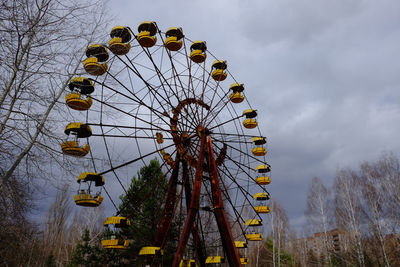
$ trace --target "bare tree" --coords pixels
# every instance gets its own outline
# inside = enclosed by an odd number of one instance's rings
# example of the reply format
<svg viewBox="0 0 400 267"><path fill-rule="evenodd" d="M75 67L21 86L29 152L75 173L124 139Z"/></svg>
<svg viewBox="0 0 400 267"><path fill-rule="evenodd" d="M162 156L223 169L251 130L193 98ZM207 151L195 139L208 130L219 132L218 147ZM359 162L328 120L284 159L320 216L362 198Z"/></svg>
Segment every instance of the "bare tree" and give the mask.
<svg viewBox="0 0 400 267"><path fill-rule="evenodd" d="M55 200L52 204L48 212L47 216L47 220L44 238L44 244L46 244L43 251L44 255L43 259L46 258L50 255L53 255L55 257L57 265L62 266L68 261L68 233L67 229L69 217L71 216L71 205L68 188L69 187L66 183L58 193Z"/></svg>
<svg viewBox="0 0 400 267"><path fill-rule="evenodd" d="M106 26L104 12L104 0L77 1L39 0L2 0L0 4L0 194L5 208L1 211L10 212L9 207L19 207L19 212L4 217L19 221L12 225L9 220L2 220L7 225L19 226L17 243L21 249L12 250L14 255L19 255L19 261L9 265L20 266L43 266L43 259L37 259L43 244L43 238L39 237L38 230L26 219L32 202L33 178L41 178L54 177L53 181L58 180L49 167L54 163L63 167L66 162L59 150L60 139L56 130L64 127L59 124L60 113L66 107L60 100L71 78L81 72L81 62L87 45L97 38L103 26ZM5 227L1 227L0 234L6 236L10 233L17 233L16 228L11 231ZM22 240L29 240L25 244Z"/></svg>
<svg viewBox="0 0 400 267"><path fill-rule="evenodd" d="M36 227L28 220L28 216L32 209L32 193L28 185L12 176L4 191L0 196L0 241L0 266L24 266L29 265L28 257L25 255L29 255L34 245L32 241L35 237Z"/></svg>
<svg viewBox="0 0 400 267"><path fill-rule="evenodd" d="M0 5L0 106L0 170L0 192L13 174L21 178L33 177L35 173L47 173L46 163L50 161L63 165L58 146L59 138L55 133L59 118L56 112L59 99L67 87L69 80L81 70L80 65L86 47L96 36L98 31L104 22L101 0L85 1L31 0L4 0Z"/></svg>
<svg viewBox="0 0 400 267"><path fill-rule="evenodd" d="M338 171L334 184L335 194L334 198L335 200L335 212L336 222L339 227L348 231L350 236L351 248L355 248L355 253L359 266L365 266L365 264L361 239L361 224L363 216L362 208L360 198L361 185L359 180L355 173L349 170L342 169Z"/></svg>
<svg viewBox="0 0 400 267"><path fill-rule="evenodd" d="M368 225L378 242L382 256L384 266L390 266L385 246L385 242L384 238L389 229L388 224L391 220L388 220L388 209L386 205L388 198L388 193L384 190L385 178L385 174L381 172L383 168L380 168L379 163L375 164L366 162L361 165L360 181L362 181L362 192L364 208L364 211L367 216L368 221Z"/></svg>
<svg viewBox="0 0 400 267"><path fill-rule="evenodd" d="M272 241L272 246L273 254L272 252L273 262L273 266L281 267L281 250L285 248L286 244L289 225L287 216L285 210L281 206L278 201L272 199L271 204L271 211L269 215L271 230L270 234ZM274 252L276 248L276 253Z"/></svg>
<svg viewBox="0 0 400 267"><path fill-rule="evenodd" d="M399 233L400 231L400 173L400 163L399 158L391 153L387 153L382 155L382 156L378 162L378 167L383 179L381 179L381 183L382 189L385 193L387 200L386 204L388 209L387 219L390 223L390 227L389 231L393 233Z"/></svg>
<svg viewBox="0 0 400 267"><path fill-rule="evenodd" d="M80 212L76 212L72 221L68 229L69 236L68 237L70 247L75 247L75 246L81 238L85 231L88 230L90 234L91 239L89 243L95 242L103 232L103 223L105 220L104 210L104 206L100 206L93 209L81 209Z"/></svg>
<svg viewBox="0 0 400 267"><path fill-rule="evenodd" d="M327 189L319 178L314 177L310 186L307 198L307 207L305 213L308 223L313 227L314 231L322 232L324 233L325 255L327 255L328 260L330 265L331 265L330 253L331 249L328 240L327 232L331 225L332 224L331 215L333 212L332 202L330 196L330 190Z"/></svg>
<svg viewBox="0 0 400 267"><path fill-rule="evenodd" d="M298 235L297 237L297 233L295 230L291 230L289 234L289 239L288 244L289 244L288 248L287 248L292 257L292 266L306 266L307 260L307 250L306 239L302 233L299 239Z"/></svg>
<svg viewBox="0 0 400 267"><path fill-rule="evenodd" d="M307 246L306 239L304 233L302 233L301 238L299 240L300 259L300 266L306 266L307 260L307 255L308 251L307 250Z"/></svg>

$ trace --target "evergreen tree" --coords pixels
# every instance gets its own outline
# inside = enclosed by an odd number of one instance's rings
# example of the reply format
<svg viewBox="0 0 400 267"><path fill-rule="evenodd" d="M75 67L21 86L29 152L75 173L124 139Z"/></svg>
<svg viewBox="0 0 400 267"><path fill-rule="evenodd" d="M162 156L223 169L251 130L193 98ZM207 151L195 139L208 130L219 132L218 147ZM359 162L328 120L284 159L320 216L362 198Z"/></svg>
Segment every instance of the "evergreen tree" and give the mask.
<svg viewBox="0 0 400 267"><path fill-rule="evenodd" d="M157 232L157 228L162 216L164 199L167 188L167 179L163 175L160 165L157 159L152 159L148 165L141 168L136 177L133 177L129 188L126 195L121 196L122 203L120 204L121 215L129 218L131 222L131 227L123 231L124 236L127 236L131 242L130 245L124 254L124 258L128 261L129 265L133 265L138 266L141 260L138 256L140 249L145 246L152 246ZM168 241L164 248L163 263L167 266L172 264L173 256L176 248L173 241ZM177 240L174 237L177 233L174 223L170 229L168 240Z"/></svg>
<svg viewBox="0 0 400 267"><path fill-rule="evenodd" d="M118 251L108 250L101 248L99 239L92 240L90 233L88 229L86 229L83 234L81 240L73 250L72 255L68 263L67 267L76 267L81 266L90 267L113 266L119 266L121 252Z"/></svg>
<svg viewBox="0 0 400 267"><path fill-rule="evenodd" d="M277 264L278 266L282 265L283 266L293 266L293 262L292 255L288 252L285 250L281 249L279 254L278 252L279 251L275 249L275 261L280 263L279 264ZM268 256L268 262L273 262L273 259L272 254L274 250L273 247L273 242L271 238L272 237L267 237L267 239L265 241L265 248L268 253L263 253L267 255L261 255L261 260L262 262L262 257ZM278 262L278 256L280 260Z"/></svg>
<svg viewBox="0 0 400 267"><path fill-rule="evenodd" d="M95 242L91 241L90 234L87 229L83 235L81 241L74 250L70 261L68 267L79 266L139 266L144 259L140 259L139 254L140 249L145 246L154 246L154 242L158 224L161 219L163 210L163 203L167 187L167 181L163 175L158 161L155 159L150 161L149 165L142 167L136 175L132 178L131 183L126 195L121 196L120 212L119 216L128 217L132 225L128 228L122 228L120 234L131 242L126 250L108 250L101 248L100 239ZM167 242L164 248L164 255L162 259L164 265L168 266L172 264L174 254L176 247L175 241L177 238L177 228L174 222L171 226ZM106 229L103 236L108 236L111 234Z"/></svg>

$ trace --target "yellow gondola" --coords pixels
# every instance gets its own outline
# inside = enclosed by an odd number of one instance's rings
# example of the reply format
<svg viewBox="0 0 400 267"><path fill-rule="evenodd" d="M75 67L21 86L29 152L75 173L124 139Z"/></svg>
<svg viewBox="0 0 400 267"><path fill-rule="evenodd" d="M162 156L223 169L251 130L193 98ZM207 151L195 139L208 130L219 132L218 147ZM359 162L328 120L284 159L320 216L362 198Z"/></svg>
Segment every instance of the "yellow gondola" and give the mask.
<svg viewBox="0 0 400 267"><path fill-rule="evenodd" d="M75 77L69 82L68 86L72 92L71 93L66 95L65 99L68 106L73 109L76 110L82 111L87 110L91 107L92 103L92 99L88 96L87 95L86 99L82 98L82 95L86 95L90 94L94 91L94 87L93 82L86 78L82 77Z"/></svg>
<svg viewBox="0 0 400 267"><path fill-rule="evenodd" d="M86 52L86 56L88 57L83 63L84 68L86 72L92 75L97 76L103 75L108 69L108 65L104 62L108 60L109 56L107 49L105 46L98 44L92 44L87 47ZM100 63L103 62L105 63Z"/></svg>
<svg viewBox="0 0 400 267"><path fill-rule="evenodd" d="M87 99L82 98L82 95L86 95L90 94L94 91L94 87L93 82L86 78L82 77L76 77L72 79L71 79L68 85L69 89L73 92L71 93L66 95L65 99L68 106L73 109L82 111L83 110L87 110L91 107L92 103L92 101L90 97L85 98Z"/></svg>
<svg viewBox="0 0 400 267"><path fill-rule="evenodd" d="M235 244L236 248L246 248L248 247L248 243L245 241L235 241Z"/></svg>
<svg viewBox="0 0 400 267"><path fill-rule="evenodd" d="M82 123L78 123L74 122L67 125L64 132L68 135L68 136L73 135L76 140L71 141L69 140L66 141L61 144L61 148L64 154L65 154L78 157L82 157L86 155L87 155L90 150L90 145L86 144L83 146L79 146L79 144L77 140L79 138L86 138L91 136L92 134L90 127L86 124Z"/></svg>
<svg viewBox="0 0 400 267"><path fill-rule="evenodd" d="M206 258L206 262L204 263L208 264L221 263L225 263L225 258L222 256L210 256Z"/></svg>
<svg viewBox="0 0 400 267"><path fill-rule="evenodd" d="M263 145L267 143L265 142L267 142L265 137L259 136L261 137L256 137L252 138L251 142L255 144L253 145Z"/></svg>
<svg viewBox="0 0 400 267"><path fill-rule="evenodd" d="M98 193L94 196L91 194L90 189L90 185L86 190L82 189L79 188L78 193L77 195L74 195L74 200L77 205L82 206L91 207L95 207L99 206L102 202L103 201L103 197ZM81 187L81 182L94 182L96 187L103 186L104 184L104 178L103 176L96 173L90 172L85 172L81 174L80 174L77 180L77 181Z"/></svg>
<svg viewBox="0 0 400 267"><path fill-rule="evenodd" d="M213 70L211 74L212 78L217 81L221 81L225 80L227 76L227 72L225 71L227 67L226 61L221 60L217 60L213 62L212 66L212 70Z"/></svg>
<svg viewBox="0 0 400 267"><path fill-rule="evenodd" d="M206 51L207 49L206 42L202 41L195 41L191 44L190 49L191 51L190 56L191 60L196 63L201 63L205 61L207 56Z"/></svg>
<svg viewBox="0 0 400 267"><path fill-rule="evenodd" d="M117 238L113 239L101 240L102 247L106 249L125 249L129 246L129 242L128 240L118 239L120 238Z"/></svg>
<svg viewBox="0 0 400 267"><path fill-rule="evenodd" d="M247 119L243 121L243 123L244 127L248 129L252 129L256 127L257 127L258 123L255 119Z"/></svg>
<svg viewBox="0 0 400 267"><path fill-rule="evenodd" d="M256 183L259 185L266 185L270 184L271 181L269 177L265 176L261 176L256 178Z"/></svg>
<svg viewBox="0 0 400 267"><path fill-rule="evenodd" d="M271 171L271 169L270 165L266 164L262 165L258 165L255 169L257 171L259 172L257 173L266 173Z"/></svg>
<svg viewBox="0 0 400 267"><path fill-rule="evenodd" d="M86 143L83 147L79 146L78 142L76 141L66 141L61 144L61 148L64 154L77 157L83 157L88 154L88 153L90 150L90 146L87 144Z"/></svg>
<svg viewBox="0 0 400 267"><path fill-rule="evenodd" d="M243 264L247 264L248 262L248 258L246 256L246 249L248 248L248 244L247 241L235 241L235 245L238 250L241 263Z"/></svg>
<svg viewBox="0 0 400 267"><path fill-rule="evenodd" d="M260 233L249 233L251 234L246 234L245 236L246 240L251 241L259 241L263 240L263 235Z"/></svg>
<svg viewBox="0 0 400 267"><path fill-rule="evenodd" d="M256 110L250 109L248 109L244 111L243 114L247 119L254 118L258 115L257 114Z"/></svg>
<svg viewBox="0 0 400 267"><path fill-rule="evenodd" d="M74 202L79 206L91 207L95 207L99 206L102 202L103 201L103 197L101 195L97 195L93 196L91 194L87 193L83 190L78 191L78 194L74 195Z"/></svg>
<svg viewBox="0 0 400 267"><path fill-rule="evenodd" d="M268 200L270 199L270 195L267 193L257 193L255 194L254 194L253 198L258 201L263 201Z"/></svg>
<svg viewBox="0 0 400 267"><path fill-rule="evenodd" d="M233 91L234 93L238 92L240 93L244 91L244 84L238 83L235 83L231 84L231 85L229 89Z"/></svg>
<svg viewBox="0 0 400 267"><path fill-rule="evenodd" d="M177 51L181 48L183 43L182 40L182 39L184 36L181 28L174 27L170 27L166 32L166 38L164 42L164 45L168 50L173 51Z"/></svg>
<svg viewBox="0 0 400 267"><path fill-rule="evenodd" d="M254 137L252 140L252 144L253 142L255 146L252 150L253 155L256 156L262 156L266 155L267 151L262 145L263 145L267 142L266 141L265 137Z"/></svg>
<svg viewBox="0 0 400 267"><path fill-rule="evenodd" d="M72 122L67 125L64 131L64 133L68 135L73 134L77 136L77 138L86 138L91 136L92 134L92 132L90 126L84 123L74 122Z"/></svg>
<svg viewBox="0 0 400 267"><path fill-rule="evenodd" d="M242 265L247 264L249 263L249 258L240 258L241 264L244 264Z"/></svg>
<svg viewBox="0 0 400 267"><path fill-rule="evenodd" d="M161 253L159 254L163 255L163 250L160 249L160 247L153 247L150 246L146 247L142 247L139 252L139 255L143 256L144 255L155 255Z"/></svg>
<svg viewBox="0 0 400 267"><path fill-rule="evenodd" d="M182 259L179 265L179 267L197 267L198 265L194 259Z"/></svg>
<svg viewBox="0 0 400 267"><path fill-rule="evenodd" d="M254 209L256 213L269 213L270 211L270 207L268 206L255 206Z"/></svg>
<svg viewBox="0 0 400 267"><path fill-rule="evenodd" d="M232 93L229 97L231 101L231 102L236 103L240 103L244 100L244 96L240 93Z"/></svg>
<svg viewBox="0 0 400 267"><path fill-rule="evenodd" d="M264 147L256 147L252 149L252 152L254 156L262 156L266 155L267 151Z"/></svg>
<svg viewBox="0 0 400 267"><path fill-rule="evenodd" d="M104 226L111 225L113 225L118 228L122 228L127 227L131 225L130 220L125 217L121 216L110 216L112 217L108 217L104 223Z"/></svg>
<svg viewBox="0 0 400 267"><path fill-rule="evenodd" d="M91 107L92 103L92 99L89 97L86 98L88 99L82 99L81 94L76 92L74 92L67 94L65 97L66 104L72 109L80 111L84 111L89 109Z"/></svg>
<svg viewBox="0 0 400 267"><path fill-rule="evenodd" d="M129 245L129 241L124 239L120 237L118 232L118 228L127 227L131 225L129 220L125 217L119 216L111 216L113 217L108 217L104 223L104 226L108 226L113 225L115 228L115 230L109 239L107 239L101 240L101 245L102 243L103 248L110 249L126 249Z"/></svg>
<svg viewBox="0 0 400 267"><path fill-rule="evenodd" d="M138 26L138 30L139 34L136 37L136 38L141 46L149 48L155 45L157 41L157 37L155 36L157 32L157 26L155 22L148 21L144 21Z"/></svg>
<svg viewBox="0 0 400 267"><path fill-rule="evenodd" d="M243 114L246 118L243 122L244 127L250 129L255 128L258 124L258 123L255 118L257 116L257 112L255 110L251 109L248 109L244 111Z"/></svg>
<svg viewBox="0 0 400 267"><path fill-rule="evenodd" d="M230 87L229 89L232 90L232 95L231 93L230 98L231 102L236 103L240 103L243 101L245 97L240 93L242 93L244 89L244 85L239 83L233 83Z"/></svg>
<svg viewBox="0 0 400 267"><path fill-rule="evenodd" d="M85 182L94 182L96 187L101 186L103 186L105 183L104 177L103 176L96 173L90 172L85 172L80 174L77 180L78 183Z"/></svg>
<svg viewBox="0 0 400 267"><path fill-rule="evenodd" d="M130 30L126 27L122 26L116 26L111 30L110 35L111 39L109 42L109 50L116 55L124 55L128 53L131 47L130 43L129 43L132 37Z"/></svg>
<svg viewBox="0 0 400 267"><path fill-rule="evenodd" d="M245 224L245 225L250 226L261 226L263 225L262 220L258 219L250 219L246 221Z"/></svg>
<svg viewBox="0 0 400 267"><path fill-rule="evenodd" d="M86 95L90 94L94 92L94 85L92 81L87 78L79 76L72 79L70 81L68 85L69 89L72 91L76 91L80 93L81 94Z"/></svg>

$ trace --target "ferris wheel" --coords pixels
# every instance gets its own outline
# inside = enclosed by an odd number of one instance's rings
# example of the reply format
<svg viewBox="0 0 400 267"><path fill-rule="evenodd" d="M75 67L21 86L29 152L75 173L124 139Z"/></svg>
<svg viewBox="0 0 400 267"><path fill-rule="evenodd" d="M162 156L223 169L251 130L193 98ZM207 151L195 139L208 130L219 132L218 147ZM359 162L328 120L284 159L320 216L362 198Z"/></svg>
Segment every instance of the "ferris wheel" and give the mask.
<svg viewBox="0 0 400 267"><path fill-rule="evenodd" d="M139 254L153 263L161 257L171 224L177 220L181 224L174 257L173 266L188 266L214 264L226 262L232 267L248 263L246 249L249 243L263 240L261 228L264 214L270 211L268 204L269 194L265 187L270 183L270 166L266 163L267 140L259 131L256 110L251 107L245 95L245 86L230 73L228 62L217 58L209 51L205 41L193 41L186 37L181 27L172 27L162 32L155 22L145 21L139 25L136 32L127 27L119 26L113 28L107 43L90 45L86 50L86 58L83 63L88 77L76 77L69 82L70 93L66 95L65 100L75 119L67 125L64 132L69 137L61 146L63 153L72 156L91 159L93 169L84 171L78 178L79 189L74 199L77 205L95 207L109 201L116 209L116 215L108 218L104 224L109 227L114 226L115 235L102 241L103 248L124 249L129 246L129 238L117 234L121 228L129 227L131 216L120 216L122 207L118 207L109 192L111 187L120 186L122 195L127 191L120 179L128 173L131 177L135 174L127 170L133 166L137 169L156 157L160 160L163 173L162 179L167 180L167 189L159 204L162 214L158 223L156 237L152 244L141 249ZM146 199L129 199L139 206ZM189 248L188 241L195 245Z"/></svg>

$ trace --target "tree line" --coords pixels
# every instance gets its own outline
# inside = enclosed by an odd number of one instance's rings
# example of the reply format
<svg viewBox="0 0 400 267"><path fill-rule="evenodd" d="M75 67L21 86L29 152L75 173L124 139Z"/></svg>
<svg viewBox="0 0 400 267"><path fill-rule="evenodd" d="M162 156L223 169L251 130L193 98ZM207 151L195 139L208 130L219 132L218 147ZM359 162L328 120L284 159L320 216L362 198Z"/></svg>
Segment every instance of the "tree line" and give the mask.
<svg viewBox="0 0 400 267"><path fill-rule="evenodd" d="M285 211L274 200L269 218L269 234L264 249L268 251L264 266L400 266L400 160L394 154L385 153L377 161L361 163L358 169L345 168L339 169L336 173L332 187L326 186L319 177L314 177L309 186L306 209L304 213L307 222L299 233L291 229ZM341 235L337 238L337 248L335 248L331 233L333 229ZM310 243L316 239L320 240L317 254Z"/></svg>
<svg viewBox="0 0 400 267"><path fill-rule="evenodd" d="M363 162L358 169L339 169L336 174L333 185L329 188L316 176L310 182L305 213L306 223L300 232L290 227L290 222L284 209L277 200L271 200L271 211L264 223L265 239L261 242L250 242L246 255L249 259L249 266L399 266L400 261L399 208L400 159L392 154L385 154L375 162ZM46 223L41 227L33 225L24 215L29 206L17 209L21 215L19 224L2 224L0 229L1 239L5 241L0 248L0 258L4 266L139 266L144 261L138 255L140 247L152 245L160 216L160 204L167 188L166 180L157 187L157 191L152 192L153 185L158 182L162 174L158 160L153 160L146 166L142 167L136 176L132 178L131 184L126 195L121 196L121 215L131 217L132 225L122 233L129 238L131 244L125 252L101 249L100 241L106 237L106 232L103 226L105 215L101 207L84 209L72 215L68 186L64 186L59 192L54 202L48 210ZM180 224L171 226L171 233L165 248L167 252L161 260L168 267L173 259L173 249L176 245ZM150 195L138 211L131 196ZM339 242L340 250L334 247L331 234L333 230L341 234ZM318 238L318 251L310 244L310 238ZM22 188L14 188L15 192L24 193L26 198L30 194Z"/></svg>

